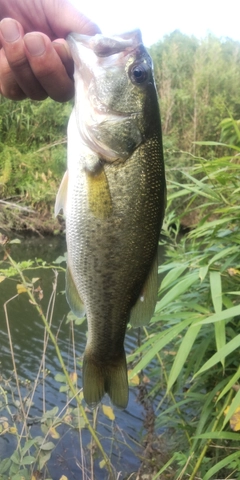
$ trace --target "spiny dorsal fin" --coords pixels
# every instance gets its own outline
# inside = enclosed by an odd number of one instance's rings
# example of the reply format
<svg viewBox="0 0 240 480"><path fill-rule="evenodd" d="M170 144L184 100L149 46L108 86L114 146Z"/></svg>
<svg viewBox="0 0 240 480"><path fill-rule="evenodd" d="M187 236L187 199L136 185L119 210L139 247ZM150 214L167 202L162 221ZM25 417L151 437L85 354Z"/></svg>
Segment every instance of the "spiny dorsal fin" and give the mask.
<svg viewBox="0 0 240 480"><path fill-rule="evenodd" d="M108 181L103 167L101 167L95 172L86 172L87 177L88 193L88 202L89 208L92 214L96 217L100 219L104 219L109 217L112 213L112 201Z"/></svg>
<svg viewBox="0 0 240 480"><path fill-rule="evenodd" d="M78 292L69 267L67 267L66 272L66 294L67 300L71 309L76 316L80 318L84 316L85 314L85 310L84 305L80 297Z"/></svg>
<svg viewBox="0 0 240 480"><path fill-rule="evenodd" d="M66 171L61 182L56 198L55 205L55 211L54 209L55 216L57 216L61 210L62 208L65 215L66 209L67 194L68 184L68 171Z"/></svg>
<svg viewBox="0 0 240 480"><path fill-rule="evenodd" d="M157 300L158 290L158 259L156 254L153 264L143 288L142 294L133 307L131 311L130 318L130 322L133 327L137 327L145 325L149 323L154 313Z"/></svg>

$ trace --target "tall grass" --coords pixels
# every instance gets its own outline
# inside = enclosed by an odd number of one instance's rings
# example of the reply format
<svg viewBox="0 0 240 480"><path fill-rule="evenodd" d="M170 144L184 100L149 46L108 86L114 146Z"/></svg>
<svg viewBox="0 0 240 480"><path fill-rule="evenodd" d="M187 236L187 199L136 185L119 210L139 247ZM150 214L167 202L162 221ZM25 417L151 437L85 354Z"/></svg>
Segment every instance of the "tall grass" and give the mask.
<svg viewBox="0 0 240 480"><path fill-rule="evenodd" d="M175 432L177 441L175 447L178 452L174 459L176 479L198 479L206 480L218 478L239 478L240 472L240 371L239 367L240 337L239 319L240 315L240 214L239 203L240 181L240 148L232 145L225 145L230 153L222 158L206 161L199 159L190 173L183 173L186 178L185 184L170 182L168 214L166 218L169 234L165 237L166 251L166 261L159 269L160 274L164 275L159 292L160 296L151 326L145 330L146 340L130 359L134 361L140 353L142 358L135 365L132 375L147 367L154 358L158 360L159 382L152 388L151 395L155 396L159 390L166 389L166 393L161 402L168 400L168 408L160 412L160 402L157 424ZM171 209L172 202L181 201L182 213L198 210L199 222L187 235L179 236L180 217L175 218ZM206 144L211 146L211 142L203 142Z"/></svg>
<svg viewBox="0 0 240 480"><path fill-rule="evenodd" d="M240 226L239 198L240 186L240 148L226 145L229 153L224 157L207 161L199 159L191 171L181 173L187 178L185 183L169 182L168 210L165 222L165 234L162 241L165 245L165 263L158 268L162 279L156 311L149 327L143 329L143 340L140 346L127 358L132 367L131 378L145 369L151 381L147 389L142 383L142 402L151 418L147 444L141 460L144 467L128 477L136 480L148 475L149 480L168 479L181 480L202 480L239 478L240 466L240 408L240 371L239 364L240 330L239 326L240 310ZM46 315L42 310L39 293L33 282L26 279L24 270L31 267L31 262L16 264L5 247L5 253L9 263L8 274L18 279L18 295L25 291L45 329L45 344L39 372L44 370L44 355L49 340L54 345L62 371L57 378L67 393L66 411L60 413L56 408L51 411L43 411L42 424L42 434L36 438L32 436L27 423L29 406L23 401L14 358L14 347L11 343L11 329L8 316L8 303L4 304L5 317L7 324L18 398L22 419L20 432L17 422L11 427L17 439L16 451L10 457L0 461L0 478L16 480L33 478L36 470L41 471L44 478L48 478L47 464L55 446L53 440L61 423L68 422L70 428L77 428L81 437L83 429L87 429L90 439L89 456L82 447L81 474L83 479L101 479L96 474L96 462L103 472L101 478L120 479L122 474L113 467L110 453L105 452L103 440L98 431L98 413L87 412L82 401L82 396L76 384L76 370L70 374L65 364L51 326L51 321L55 298L55 286L52 293ZM181 201L182 214L197 210L200 221L187 235L181 236L179 232L181 217L175 215L172 206ZM159 449L155 445L160 427L165 430L165 440L168 444L168 451L164 461L159 462ZM5 388L1 387L0 393L5 407L12 416ZM6 419L1 432L9 431L10 426ZM115 416L111 409L106 411L110 420ZM113 431L121 428L113 423ZM122 436L124 447L130 448ZM114 439L113 432L111 436L113 447ZM70 407L73 400L76 407ZM30 404L34 394L33 389ZM155 412L156 400L158 404Z"/></svg>

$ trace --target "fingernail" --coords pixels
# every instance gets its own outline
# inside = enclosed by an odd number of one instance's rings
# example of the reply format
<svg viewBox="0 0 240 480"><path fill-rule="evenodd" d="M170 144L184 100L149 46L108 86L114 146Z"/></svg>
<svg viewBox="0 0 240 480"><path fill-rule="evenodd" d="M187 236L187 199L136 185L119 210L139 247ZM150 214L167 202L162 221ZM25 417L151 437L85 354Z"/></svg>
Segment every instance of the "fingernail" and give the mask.
<svg viewBox="0 0 240 480"><path fill-rule="evenodd" d="M24 41L27 49L29 53L33 56L38 56L42 55L45 51L45 44L43 38L40 34L31 33L24 35Z"/></svg>
<svg viewBox="0 0 240 480"><path fill-rule="evenodd" d="M20 31L17 22L11 19L6 18L2 20L0 24L0 29L5 41L10 42L10 43L16 41L20 36Z"/></svg>

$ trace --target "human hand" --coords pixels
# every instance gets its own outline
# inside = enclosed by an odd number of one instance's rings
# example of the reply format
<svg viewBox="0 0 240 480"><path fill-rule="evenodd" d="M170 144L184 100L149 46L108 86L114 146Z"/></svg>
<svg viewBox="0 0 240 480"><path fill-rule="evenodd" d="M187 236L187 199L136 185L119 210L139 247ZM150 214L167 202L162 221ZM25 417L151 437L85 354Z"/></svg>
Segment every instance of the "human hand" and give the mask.
<svg viewBox="0 0 240 480"><path fill-rule="evenodd" d="M73 61L67 43L64 39L68 33L74 31L79 33L91 35L99 32L98 27L76 9L66 0L1 0L0 13L0 49L0 94L13 100L20 100L28 97L35 100L42 100L49 96L55 100L61 102L69 100L74 95L73 70Z"/></svg>

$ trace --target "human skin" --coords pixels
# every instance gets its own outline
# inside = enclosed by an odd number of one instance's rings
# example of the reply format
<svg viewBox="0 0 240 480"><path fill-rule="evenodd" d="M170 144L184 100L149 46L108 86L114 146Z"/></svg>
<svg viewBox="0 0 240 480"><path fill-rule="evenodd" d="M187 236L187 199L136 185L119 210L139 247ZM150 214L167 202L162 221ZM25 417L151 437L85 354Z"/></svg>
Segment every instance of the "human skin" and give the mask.
<svg viewBox="0 0 240 480"><path fill-rule="evenodd" d="M34 100L42 100L49 96L54 100L62 102L69 100L74 95L73 70L73 63L69 48L65 39L68 34L73 31L84 34L93 35L100 31L98 27L76 9L66 0L1 0L0 9L0 94L13 100L21 100L28 97Z"/></svg>

